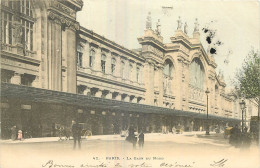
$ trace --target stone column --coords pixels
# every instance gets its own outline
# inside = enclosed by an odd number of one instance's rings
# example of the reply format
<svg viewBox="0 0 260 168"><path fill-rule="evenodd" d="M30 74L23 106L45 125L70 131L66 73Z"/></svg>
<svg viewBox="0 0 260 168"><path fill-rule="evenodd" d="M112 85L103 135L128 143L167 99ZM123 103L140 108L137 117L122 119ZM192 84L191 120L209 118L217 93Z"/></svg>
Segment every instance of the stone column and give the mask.
<svg viewBox="0 0 260 168"><path fill-rule="evenodd" d="M95 55L94 70L97 71L101 72L101 48L98 48L96 51Z"/></svg>
<svg viewBox="0 0 260 168"><path fill-rule="evenodd" d="M130 63L128 59L126 59L125 62L125 79L130 80L131 76L130 78Z"/></svg>
<svg viewBox="0 0 260 168"><path fill-rule="evenodd" d="M21 74L17 73L14 73L14 75L11 79L11 83L14 84L20 85L21 83Z"/></svg>
<svg viewBox="0 0 260 168"><path fill-rule="evenodd" d="M132 65L133 65L132 76L132 80L133 82L137 82L137 65L135 61Z"/></svg>
<svg viewBox="0 0 260 168"><path fill-rule="evenodd" d="M116 56L118 57L115 57L116 61L115 71L115 75L116 77L120 77L121 73L120 71L121 69L121 60L120 56Z"/></svg>
<svg viewBox="0 0 260 168"><path fill-rule="evenodd" d="M48 23L48 35L47 33L48 41L48 68L49 74L48 72L49 83L49 87L47 88L54 90L61 91L61 82L62 78L61 73L61 57L62 47L61 45L62 37L61 22L58 20L49 20Z"/></svg>
<svg viewBox="0 0 260 168"><path fill-rule="evenodd" d="M158 70L158 80L157 78L158 82L159 93L158 100L158 106L163 106L163 93L164 95L163 88L163 66L161 65L159 66L157 72Z"/></svg>
<svg viewBox="0 0 260 168"><path fill-rule="evenodd" d="M65 30L67 35L67 46L69 46L69 47L67 51L67 84L68 92L72 93L76 93L76 36L75 29L71 28L69 28Z"/></svg>
<svg viewBox="0 0 260 168"><path fill-rule="evenodd" d="M183 104L182 99L183 94L182 91L183 93L182 84L183 84L182 81L182 60L180 59L178 59L178 65L176 67L176 79L174 80L178 80L176 82L177 85L175 87L177 88L173 89L177 91L175 101L175 108L178 109L182 110L182 102Z"/></svg>
<svg viewBox="0 0 260 168"><path fill-rule="evenodd" d="M145 95L145 100L147 104L152 105L154 104L154 64L151 62L146 62L144 66L145 66L144 69L144 82L146 90Z"/></svg>

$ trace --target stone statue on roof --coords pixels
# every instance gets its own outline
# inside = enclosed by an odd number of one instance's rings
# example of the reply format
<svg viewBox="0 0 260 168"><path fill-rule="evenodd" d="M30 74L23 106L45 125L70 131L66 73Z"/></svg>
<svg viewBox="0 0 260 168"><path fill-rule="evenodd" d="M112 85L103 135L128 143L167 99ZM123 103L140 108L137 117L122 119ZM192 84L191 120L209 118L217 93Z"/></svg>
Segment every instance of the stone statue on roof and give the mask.
<svg viewBox="0 0 260 168"><path fill-rule="evenodd" d="M179 15L179 19L177 21L178 25L177 30L181 30L182 24L180 16Z"/></svg>
<svg viewBox="0 0 260 168"><path fill-rule="evenodd" d="M194 31L194 32L198 32L199 30L199 25L197 17L195 20L194 26L195 24Z"/></svg>
<svg viewBox="0 0 260 168"><path fill-rule="evenodd" d="M152 25L151 16L151 12L149 12L147 17L146 24L146 29L152 29Z"/></svg>
<svg viewBox="0 0 260 168"><path fill-rule="evenodd" d="M187 34L188 34L188 29L187 31L188 26L186 21L184 27L184 33Z"/></svg>
<svg viewBox="0 0 260 168"><path fill-rule="evenodd" d="M161 26L160 19L158 19L158 21L156 25L156 29L157 35L161 35Z"/></svg>

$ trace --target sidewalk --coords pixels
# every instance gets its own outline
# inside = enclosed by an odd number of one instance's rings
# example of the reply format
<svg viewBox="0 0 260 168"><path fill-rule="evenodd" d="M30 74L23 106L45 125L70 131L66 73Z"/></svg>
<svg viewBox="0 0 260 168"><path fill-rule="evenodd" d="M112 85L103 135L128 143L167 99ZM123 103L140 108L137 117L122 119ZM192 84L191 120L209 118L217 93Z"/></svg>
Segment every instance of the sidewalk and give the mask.
<svg viewBox="0 0 260 168"><path fill-rule="evenodd" d="M33 138L20 140L16 140L14 141L10 139L8 140L0 140L0 144L17 144L30 143L34 143L53 142L59 142L59 137L43 137L41 138ZM201 131L197 131L192 132L184 132L181 134L174 134L170 133L166 134L160 133L147 133L145 134L146 138L150 138L155 137L162 138L168 136L166 137L173 136L189 136L200 135L211 136L209 135L205 135L205 131L199 132ZM84 141L103 140L107 141L108 140L125 140L126 137L121 137L121 136L117 134L118 135L95 135L85 138L87 139L81 139ZM209 133L212 135L217 134L214 132ZM70 137L70 140L72 140L72 137ZM63 141L65 141L63 136Z"/></svg>

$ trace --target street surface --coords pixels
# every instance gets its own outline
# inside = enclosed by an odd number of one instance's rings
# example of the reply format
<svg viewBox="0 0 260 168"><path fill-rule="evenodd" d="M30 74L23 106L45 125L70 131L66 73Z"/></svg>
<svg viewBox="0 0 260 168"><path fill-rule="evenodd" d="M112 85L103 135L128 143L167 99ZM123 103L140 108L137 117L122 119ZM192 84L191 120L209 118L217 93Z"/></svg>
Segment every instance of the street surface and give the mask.
<svg viewBox="0 0 260 168"><path fill-rule="evenodd" d="M222 134L215 134L213 133L209 136L204 135L204 133L196 134L159 134L145 134L145 140L144 149L139 149L138 144L134 150L132 144L124 140L125 138L118 135L113 135L93 136L82 140L81 151L77 148L73 151L73 140L65 141L58 141L59 138L49 138L27 139L23 141L1 141L0 158L0 168L38 168L46 167L50 168L67 167L79 168L98 167L106 167L110 168L117 167L153 167L157 168L164 167L181 167L206 168L210 167L243 168L259 168L259 147L254 143L248 149L240 148L235 148L228 143L228 139L224 139Z"/></svg>

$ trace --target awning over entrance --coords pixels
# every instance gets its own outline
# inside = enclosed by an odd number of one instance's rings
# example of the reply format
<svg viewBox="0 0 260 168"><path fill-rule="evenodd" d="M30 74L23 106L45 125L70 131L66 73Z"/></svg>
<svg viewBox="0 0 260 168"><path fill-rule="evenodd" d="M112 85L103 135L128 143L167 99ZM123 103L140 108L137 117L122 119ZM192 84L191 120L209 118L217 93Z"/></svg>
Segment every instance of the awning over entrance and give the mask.
<svg viewBox="0 0 260 168"><path fill-rule="evenodd" d="M127 102L120 101L83 95L75 94L64 92L49 90L31 87L11 84L1 83L1 98L14 99L20 99L33 102L56 103L78 106L79 108L88 107L101 109L113 111L113 110L118 111L138 113L148 113L173 115L187 117L205 119L207 118L207 115L198 113L179 110L160 107ZM226 121L235 121L237 122L241 120L233 118L227 118L219 116L209 114L209 119L212 119Z"/></svg>

